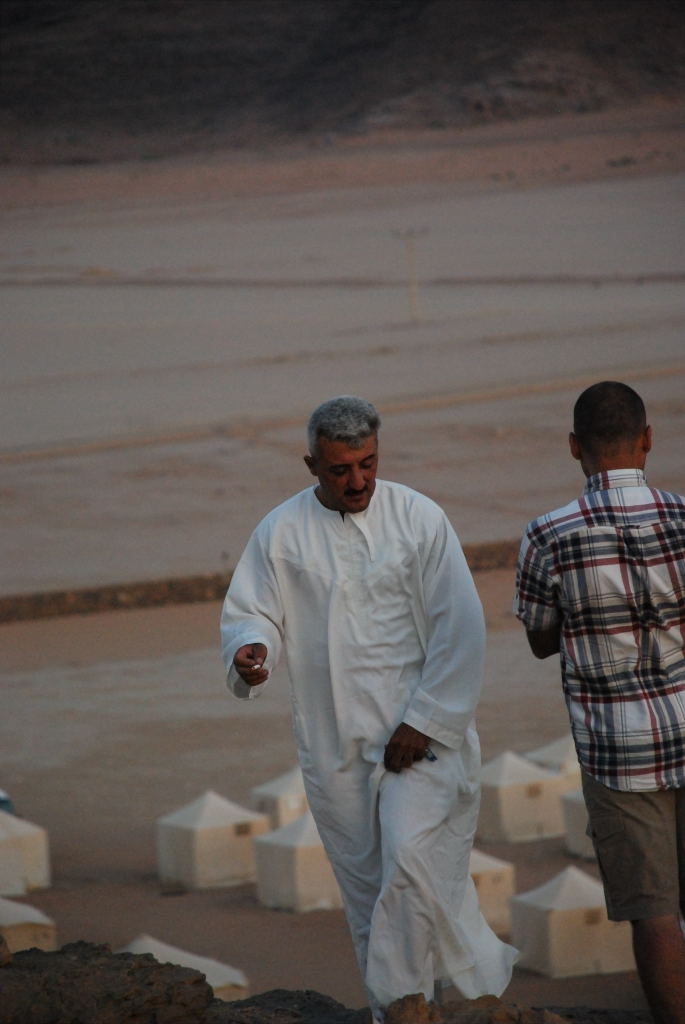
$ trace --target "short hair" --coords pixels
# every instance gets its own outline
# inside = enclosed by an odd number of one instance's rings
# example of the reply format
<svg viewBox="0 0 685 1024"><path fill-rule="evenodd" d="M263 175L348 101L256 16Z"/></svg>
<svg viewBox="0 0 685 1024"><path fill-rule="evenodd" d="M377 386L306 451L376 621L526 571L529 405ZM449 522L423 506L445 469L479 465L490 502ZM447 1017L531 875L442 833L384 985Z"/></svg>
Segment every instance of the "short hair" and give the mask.
<svg viewBox="0 0 685 1024"><path fill-rule="evenodd" d="M602 381L588 388L579 396L574 407L573 431L581 448L591 454L618 448L625 443L636 441L646 428L646 415L644 403L638 394L627 385L614 381Z"/></svg>
<svg viewBox="0 0 685 1024"><path fill-rule="evenodd" d="M364 399L353 396L343 395L329 400L318 406L310 416L307 431L309 450L313 454L320 437L330 441L341 441L353 448L360 448L366 439L377 433L380 427L380 417L374 406Z"/></svg>

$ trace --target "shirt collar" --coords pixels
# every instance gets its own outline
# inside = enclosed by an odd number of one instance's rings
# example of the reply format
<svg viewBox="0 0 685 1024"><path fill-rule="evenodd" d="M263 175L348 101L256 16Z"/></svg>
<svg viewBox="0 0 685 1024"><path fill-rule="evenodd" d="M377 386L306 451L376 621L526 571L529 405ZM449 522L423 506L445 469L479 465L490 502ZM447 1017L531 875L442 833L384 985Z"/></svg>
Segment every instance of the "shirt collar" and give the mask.
<svg viewBox="0 0 685 1024"><path fill-rule="evenodd" d="M638 486L643 487L647 485L646 478L643 470L635 468L628 469L616 469L604 471L593 475L587 478L584 494L598 491L623 487Z"/></svg>

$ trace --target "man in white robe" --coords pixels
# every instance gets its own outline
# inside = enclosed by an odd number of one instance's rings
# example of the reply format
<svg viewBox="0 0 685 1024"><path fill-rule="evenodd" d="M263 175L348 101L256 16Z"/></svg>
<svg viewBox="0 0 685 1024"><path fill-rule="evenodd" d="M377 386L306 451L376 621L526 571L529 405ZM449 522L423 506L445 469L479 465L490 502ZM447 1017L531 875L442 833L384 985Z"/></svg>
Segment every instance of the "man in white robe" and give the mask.
<svg viewBox="0 0 685 1024"><path fill-rule="evenodd" d="M402 485L376 479L379 418L372 404L344 395L321 405L310 417L308 467L319 482L276 507L256 528L234 573L222 613L222 640L229 685L237 698L256 698L285 648L290 681L295 734L308 800L342 892L347 918L374 1017L379 1021L390 1002L412 992L433 998L435 983L454 984L466 998L501 993L509 982L516 953L493 934L481 914L469 870L469 857L478 814L480 753L473 717L481 686L484 652L484 624L481 606L458 539L441 509L426 497Z"/></svg>

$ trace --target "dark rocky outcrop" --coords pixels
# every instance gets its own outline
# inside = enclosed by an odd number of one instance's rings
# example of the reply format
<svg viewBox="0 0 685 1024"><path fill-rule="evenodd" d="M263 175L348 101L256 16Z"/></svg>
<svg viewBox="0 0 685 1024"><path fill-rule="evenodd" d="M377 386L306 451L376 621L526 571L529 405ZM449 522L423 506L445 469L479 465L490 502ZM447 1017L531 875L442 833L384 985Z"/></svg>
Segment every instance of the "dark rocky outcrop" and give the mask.
<svg viewBox="0 0 685 1024"><path fill-rule="evenodd" d="M0 969L0 1024L205 1024L207 1011L213 1000L213 991L200 972L168 964L159 964L151 955L115 954L106 946L77 942L54 952L32 949L15 953Z"/></svg>
<svg viewBox="0 0 685 1024"><path fill-rule="evenodd" d="M210 1009L206 1024L370 1024L369 1010L351 1010L329 997L311 990L299 991L276 989L242 1000L228 1003L216 1000Z"/></svg>
<svg viewBox="0 0 685 1024"><path fill-rule="evenodd" d="M328 997L312 991L273 990L244 1000L228 1003L213 998L213 992L200 972L170 964L160 964L149 954L112 953L108 946L77 942L52 953L34 949L0 957L0 1024L370 1024L369 1010L350 1010ZM573 1008L543 1009L518 1007L491 996L440 1005L426 1002L423 996L409 995L391 1005L387 1013L386 1024L589 1024L648 1024L649 1017L640 1013Z"/></svg>

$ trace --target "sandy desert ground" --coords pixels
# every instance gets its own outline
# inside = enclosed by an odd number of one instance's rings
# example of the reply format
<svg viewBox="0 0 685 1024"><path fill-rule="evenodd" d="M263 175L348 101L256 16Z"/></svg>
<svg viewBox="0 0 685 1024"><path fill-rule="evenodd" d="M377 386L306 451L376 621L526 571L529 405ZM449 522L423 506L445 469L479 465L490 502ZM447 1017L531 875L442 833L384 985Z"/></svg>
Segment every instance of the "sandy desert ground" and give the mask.
<svg viewBox="0 0 685 1024"><path fill-rule="evenodd" d="M210 603L3 625L0 652L5 713L0 724L4 782L24 816L49 828L54 876L53 887L24 897L58 922L60 943L83 938L120 948L141 932L240 968L248 976L252 993L278 988L313 988L353 1008L365 1003L341 911L318 911L299 915L260 908L253 886L165 895L156 875L154 821L210 788L246 806L251 788L295 764L285 678L274 678L271 691L249 708L234 701L222 687L216 636L219 605ZM532 662L521 633L510 621L511 571L477 574L489 626L489 655L478 721L485 761L509 748L523 753L565 734L566 720L555 665ZM571 1005L636 1009L644 1006L634 972L554 980L518 969L505 997L522 1005ZM547 881L572 862L595 875L593 865L567 857L562 839L512 844L477 843L478 848L516 864L516 890L522 893Z"/></svg>
<svg viewBox="0 0 685 1024"><path fill-rule="evenodd" d="M1 595L229 570L255 522L272 505L308 482L301 462L303 425L311 406L335 393L360 392L376 402L384 418L382 474L422 489L444 505L464 543L513 540L531 516L566 501L583 483L565 450L571 404L582 386L606 377L624 378L644 395L656 434L649 479L665 489L685 491L684 434L683 110L662 106L424 137L388 135L321 149L82 167L0 169L2 212L0 274L3 302ZM315 988L353 1007L364 1003L342 917L339 913L277 914L258 907L252 887L163 896L155 877L154 820L208 788L245 803L251 787L289 768L294 759L283 678L256 708L244 709L225 694L216 642L217 606L203 604L10 624L0 626L2 787L11 792L21 813L50 830L55 884L27 898L57 919L60 941L83 938L119 946L141 931L245 969L254 992L274 987ZM525 752L567 729L555 665L534 663L509 612L513 573L503 570L478 575L491 637L479 723L485 759L507 748ZM552 981L518 970L508 995L521 1004L643 1006L635 974ZM519 892L543 882L568 862L559 840L494 850L516 863ZM417 291L406 287L414 255Z"/></svg>

